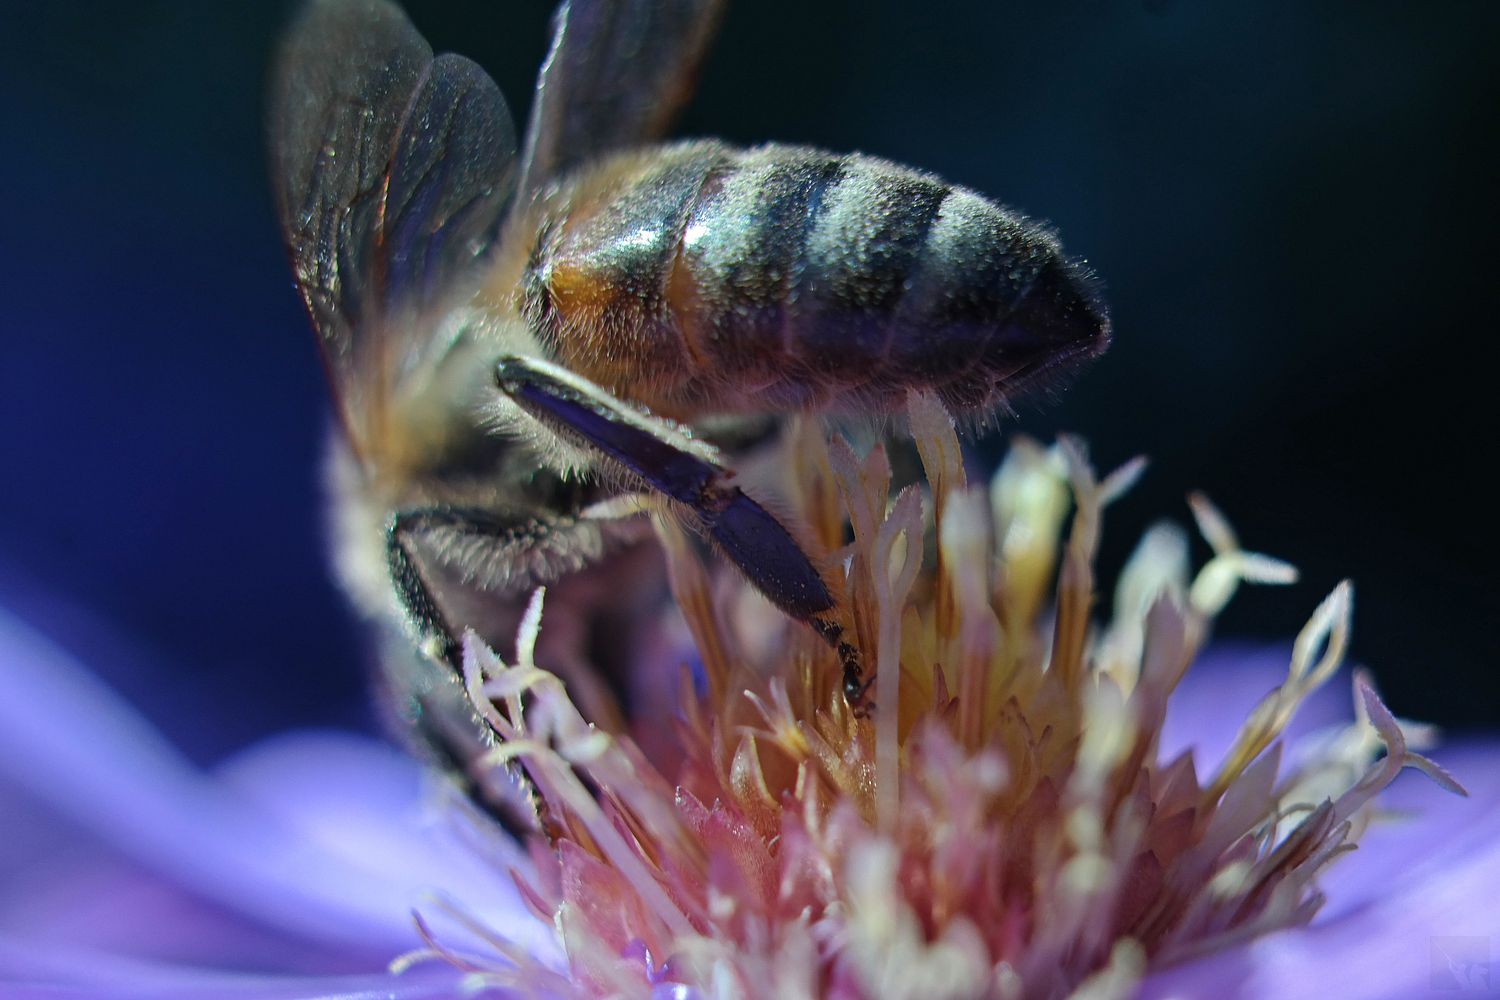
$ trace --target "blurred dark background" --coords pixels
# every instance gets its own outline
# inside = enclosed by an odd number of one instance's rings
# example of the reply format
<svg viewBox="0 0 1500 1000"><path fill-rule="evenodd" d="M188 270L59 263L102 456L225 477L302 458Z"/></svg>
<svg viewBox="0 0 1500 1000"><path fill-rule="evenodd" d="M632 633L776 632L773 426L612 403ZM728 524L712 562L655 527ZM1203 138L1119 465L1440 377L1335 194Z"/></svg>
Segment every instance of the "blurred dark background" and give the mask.
<svg viewBox="0 0 1500 1000"><path fill-rule="evenodd" d="M1025 409L1018 429L1045 437L1060 427L1086 434L1101 466L1146 451L1155 463L1140 489L1111 512L1103 559L1112 574L1147 523L1164 513L1186 521L1185 491L1202 487L1226 510L1248 547L1287 557L1304 570L1297 587L1243 591L1219 634L1288 639L1336 580L1357 583L1355 648L1398 713L1463 728L1500 724L1500 590L1494 489L1496 124L1500 7L1491 1L1206 4L1166 1L1068 3L742 0L733 10L680 134L716 134L744 145L772 139L863 151L922 166L1057 223L1071 252L1087 257L1107 281L1118 336L1113 351L1060 399ZM211 758L285 724L364 723L359 636L325 570L317 466L329 411L312 338L282 255L265 179L261 101L269 50L290 5L177 3L0 5L0 104L3 120L0 336L0 599L84 657L199 758ZM437 48L463 51L490 69L522 119L547 36L544 0L429 0L411 12Z"/></svg>

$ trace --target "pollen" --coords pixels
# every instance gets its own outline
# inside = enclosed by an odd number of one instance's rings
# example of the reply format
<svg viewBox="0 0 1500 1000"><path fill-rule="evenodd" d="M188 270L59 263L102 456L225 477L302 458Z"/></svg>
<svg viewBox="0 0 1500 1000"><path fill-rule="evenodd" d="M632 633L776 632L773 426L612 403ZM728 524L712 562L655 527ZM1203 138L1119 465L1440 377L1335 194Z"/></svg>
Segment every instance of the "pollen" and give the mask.
<svg viewBox="0 0 1500 1000"><path fill-rule="evenodd" d="M1354 674L1355 724L1312 754L1287 754L1283 733L1300 703L1341 669L1349 640L1353 590L1342 583L1315 610L1293 646L1284 679L1250 711L1221 761L1163 754L1161 736L1175 690L1205 645L1215 618L1243 583L1285 583L1296 576L1286 563L1246 550L1208 499L1194 495L1189 509L1213 556L1194 572L1184 532L1166 524L1148 530L1110 594L1101 593L1094 564L1106 511L1144 471L1140 460L1098 476L1077 439L1046 446L1019 438L989 483L968 484L952 422L933 397L913 394L907 410L926 478L897 490L885 450L862 453L808 421L789 433L789 501L810 537L835 556L842 596L873 682L866 712L845 703L838 657L801 626L776 621L742 581L714 575L670 519L658 520L680 614L696 645L702 676L683 673L671 752L648 757L628 733L607 733L584 721L559 681L531 659L537 629L546 627L540 593L525 621L515 663L507 665L471 635L465 651L470 693L499 738L497 757L521 763L534 784L554 836L533 846L536 869L518 878L538 918L555 926L565 966L545 965L504 944L504 928L476 929L473 942L435 942L418 955L461 963L482 984L531 995L638 996L1017 998L1128 996L1149 971L1311 920L1322 902L1317 877L1358 841L1378 792L1408 766L1459 792L1456 782L1418 752L1362 674Z"/></svg>

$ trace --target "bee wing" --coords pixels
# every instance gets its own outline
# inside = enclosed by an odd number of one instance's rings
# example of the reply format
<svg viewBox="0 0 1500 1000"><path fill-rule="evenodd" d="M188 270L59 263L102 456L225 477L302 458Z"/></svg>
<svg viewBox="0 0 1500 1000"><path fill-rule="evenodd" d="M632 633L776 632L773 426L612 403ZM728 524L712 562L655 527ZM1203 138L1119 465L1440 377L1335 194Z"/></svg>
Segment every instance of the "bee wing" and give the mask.
<svg viewBox="0 0 1500 1000"><path fill-rule="evenodd" d="M397 7L382 0L315 0L304 9L281 45L270 96L270 147L280 220L299 287L318 332L323 356L345 410L376 404L366 397L390 388L428 333L414 320L460 295L478 278L475 266L495 240L504 209L515 191L516 139L510 113L494 82L473 62L453 54L438 57Z"/></svg>
<svg viewBox="0 0 1500 1000"><path fill-rule="evenodd" d="M526 197L552 177L602 153L628 147L659 137L668 129L692 91L699 66L721 18L725 0L564 0L554 15L552 46L538 76L535 100L524 148L520 191Z"/></svg>

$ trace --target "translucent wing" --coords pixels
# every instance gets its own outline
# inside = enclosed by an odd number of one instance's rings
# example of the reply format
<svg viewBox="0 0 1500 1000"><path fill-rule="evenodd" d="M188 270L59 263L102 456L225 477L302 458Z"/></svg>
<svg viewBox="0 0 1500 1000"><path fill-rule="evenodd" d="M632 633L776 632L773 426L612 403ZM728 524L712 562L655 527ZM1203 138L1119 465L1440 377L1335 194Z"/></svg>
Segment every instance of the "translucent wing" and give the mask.
<svg viewBox="0 0 1500 1000"><path fill-rule="evenodd" d="M524 148L521 190L527 196L552 177L602 153L640 144L663 135L692 91L699 65L720 20L725 0L564 0L554 16L552 47L538 77L536 97Z"/></svg>
<svg viewBox="0 0 1500 1000"><path fill-rule="evenodd" d="M273 175L281 222L299 286L318 331L324 357L346 410L371 403L361 397L390 387L372 385L372 380L394 379L431 329L416 320L461 293L477 278L475 264L494 242L503 212L514 191L516 140L510 114L494 82L471 61L451 54L434 59L431 49L395 5L378 0L313 0L293 25L281 47L270 96L270 139Z"/></svg>

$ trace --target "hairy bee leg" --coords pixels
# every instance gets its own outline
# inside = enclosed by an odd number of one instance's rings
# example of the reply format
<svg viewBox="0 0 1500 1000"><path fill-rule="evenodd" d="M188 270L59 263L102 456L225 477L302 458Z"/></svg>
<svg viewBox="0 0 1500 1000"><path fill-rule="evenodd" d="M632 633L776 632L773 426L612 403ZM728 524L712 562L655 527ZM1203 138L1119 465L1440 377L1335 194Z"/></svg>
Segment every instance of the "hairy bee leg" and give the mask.
<svg viewBox="0 0 1500 1000"><path fill-rule="evenodd" d="M509 789L496 784L491 767L475 768L484 762L494 745L486 735L485 725L475 714L461 688L445 681L444 686L412 694L417 717L413 727L421 749L431 755L433 764L455 781L463 797L518 842L547 828L547 810L534 785L521 767L513 763L504 766L510 782Z"/></svg>
<svg viewBox="0 0 1500 1000"><path fill-rule="evenodd" d="M441 685L422 685L412 681L405 684L417 704L417 729L443 769L460 782L462 793L518 841L548 825L545 805L523 768L511 763L506 770L531 810L529 816L519 802L507 799L472 773L470 765L484 756L493 745L483 734L488 730L460 688L446 682ZM389 571L406 619L417 634L420 651L449 668L461 685L463 676L462 641L443 614L419 568L410 547L411 539L425 532L467 524L478 533L494 534L493 526L472 518L465 522L465 511L437 507L397 511L389 520L386 531L386 549Z"/></svg>
<svg viewBox="0 0 1500 1000"><path fill-rule="evenodd" d="M755 587L785 613L812 626L838 653L845 669L844 690L856 708L866 689L856 648L845 637L834 597L819 572L788 530L762 506L728 481L732 473L718 463L715 451L667 422L651 417L565 369L533 358L506 355L497 362L496 377L500 389L528 414L575 443L581 443L613 460L657 491L689 507L722 551L737 565Z"/></svg>
<svg viewBox="0 0 1500 1000"><path fill-rule="evenodd" d="M416 632L420 648L449 667L460 679L463 675L462 655L460 640L438 606L408 546L411 537L430 527L431 518L441 510L429 508L395 512L389 519L386 530L386 550L388 569L406 620Z"/></svg>
<svg viewBox="0 0 1500 1000"><path fill-rule="evenodd" d="M437 565L459 574L461 587L479 592L517 594L559 574L538 554L571 531L577 533L584 518L544 515L508 517L486 508L440 505L399 511L387 523L387 551L389 572L405 618L418 645L462 678L461 632L471 621L450 622L423 572ZM561 672L574 692L575 700L593 722L620 725L619 706L629 702L620 671L606 669L611 663L594 663L600 673L580 672L569 662L552 664L551 669ZM601 621L604 616L596 612L590 621Z"/></svg>
<svg viewBox="0 0 1500 1000"><path fill-rule="evenodd" d="M442 564L454 566L478 580L485 581L485 564L510 565L518 555L527 552L554 530L546 521L534 518L518 519L502 517L485 508L442 505L397 511L390 517L386 529L386 549L388 568L404 613L422 647L452 668L457 676L462 677L461 635L447 620L423 575L412 548L413 541L426 539L430 546L429 556ZM482 586L499 587L504 583L481 583Z"/></svg>

